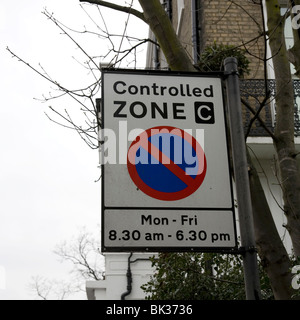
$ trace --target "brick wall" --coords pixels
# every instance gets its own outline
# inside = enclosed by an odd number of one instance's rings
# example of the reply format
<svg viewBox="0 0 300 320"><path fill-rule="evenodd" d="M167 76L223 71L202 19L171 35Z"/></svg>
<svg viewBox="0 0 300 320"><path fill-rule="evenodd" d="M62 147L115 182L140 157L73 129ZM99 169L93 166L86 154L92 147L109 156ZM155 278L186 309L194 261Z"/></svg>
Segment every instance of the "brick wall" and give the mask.
<svg viewBox="0 0 300 320"><path fill-rule="evenodd" d="M248 58L251 62L250 67L251 73L247 78L263 78L263 62L256 58L257 57L263 58L264 52L264 43L262 37L253 41L262 31L262 23L261 10L259 6L248 0L237 0L233 1L227 0L204 0L202 3L202 30L201 35L203 46L211 44L215 41L219 43L238 46L243 45L249 50Z"/></svg>
<svg viewBox="0 0 300 320"><path fill-rule="evenodd" d="M253 41L262 31L262 19L260 6L256 5L250 0L200 0L202 22L200 22L201 28L200 34L201 48L216 42L230 45L245 46L249 51L248 58L251 62L250 67L252 73L246 77L259 79L264 77L263 70L263 63L255 57L263 58L264 54L264 43L262 37ZM172 0L173 11L172 20L175 30L178 30L178 36L189 55L192 57L192 31L191 0L184 0L184 9L181 28L178 29L178 0Z"/></svg>
<svg viewBox="0 0 300 320"><path fill-rule="evenodd" d="M245 0L237 0L233 1L227 0L202 0L202 33L201 35L203 46L210 45L215 41L223 44L240 46L248 51L247 57L250 61L250 74L245 76L245 78L252 79L264 79L263 61L257 58L264 58L264 43L263 36L255 40L263 30L262 25L261 7L251 1ZM250 112L243 106L243 120L246 132L250 119ZM261 128L257 120L253 125L250 135L257 131L258 135L266 135L265 131ZM263 120L271 120L270 110L269 105L261 111L260 116ZM258 108L257 101L253 98L249 97L248 102L254 110Z"/></svg>
<svg viewBox="0 0 300 320"><path fill-rule="evenodd" d="M262 37L258 38L259 34L263 31L262 26L262 19L260 6L253 4L252 0L199 0L201 13L200 29L200 35L201 49L215 42L230 45L241 46L242 50L246 48L249 52L247 56L250 61L250 74L245 76L245 78L252 79L264 79L263 62L258 57L262 59L264 56L264 42ZM178 30L178 35L183 45L192 59L192 29L191 0L184 0L184 10L182 20L181 28L178 29L178 3L182 3L181 1L173 0L172 5L173 9L172 20L175 30ZM246 131L250 120L250 112L243 106L243 118ZM263 120L271 121L270 108L266 106L260 115ZM253 125L252 136L256 130L258 135L266 135L265 131L260 127L258 121ZM258 108L257 100L248 96L247 101L254 109Z"/></svg>

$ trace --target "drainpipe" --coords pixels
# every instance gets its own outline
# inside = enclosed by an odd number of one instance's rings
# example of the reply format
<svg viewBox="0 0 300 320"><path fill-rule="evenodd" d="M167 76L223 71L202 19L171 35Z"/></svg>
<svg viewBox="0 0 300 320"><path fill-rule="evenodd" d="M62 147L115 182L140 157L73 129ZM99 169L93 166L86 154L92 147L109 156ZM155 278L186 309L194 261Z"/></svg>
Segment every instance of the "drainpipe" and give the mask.
<svg viewBox="0 0 300 320"><path fill-rule="evenodd" d="M132 289L132 274L130 266L130 258L131 258L133 253L131 252L128 258L128 267L126 275L127 279L127 291L125 292L121 295L121 300L125 300L125 297L129 295L131 293Z"/></svg>
<svg viewBox="0 0 300 320"><path fill-rule="evenodd" d="M130 260L133 254L132 252L131 252L128 258L128 267L126 275L127 279L127 291L122 294L121 296L121 300L125 300L125 297L129 295L131 293L132 289L132 274L130 264L139 261L149 261L149 258L138 258L132 261Z"/></svg>
<svg viewBox="0 0 300 320"><path fill-rule="evenodd" d="M171 0L166 0L164 4L166 5L166 11L168 16L171 21L172 19L172 7Z"/></svg>
<svg viewBox="0 0 300 320"><path fill-rule="evenodd" d="M199 54L198 49L199 44L198 29L197 8L198 10L196 0L192 0L192 36L193 54L193 58L194 64L197 64L198 62L198 58Z"/></svg>
<svg viewBox="0 0 300 320"><path fill-rule="evenodd" d="M155 70L161 69L160 68L160 64L159 53L160 50L158 46L155 46L154 51L154 66ZM167 0L163 2L164 7L168 16L171 21L172 19L172 7L171 0ZM156 42L156 39L155 40Z"/></svg>
<svg viewBox="0 0 300 320"><path fill-rule="evenodd" d="M155 70L159 70L160 68L159 52L159 48L158 45L155 45L154 52L154 66ZM155 41L156 43L156 39L155 37Z"/></svg>

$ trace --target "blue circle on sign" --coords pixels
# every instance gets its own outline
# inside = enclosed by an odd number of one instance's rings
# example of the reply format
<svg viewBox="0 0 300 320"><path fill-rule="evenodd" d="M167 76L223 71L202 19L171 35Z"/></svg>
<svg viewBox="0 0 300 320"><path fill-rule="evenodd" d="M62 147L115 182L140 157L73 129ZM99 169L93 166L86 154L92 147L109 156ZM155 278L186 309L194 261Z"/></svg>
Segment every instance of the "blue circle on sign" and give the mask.
<svg viewBox="0 0 300 320"><path fill-rule="evenodd" d="M184 182L167 168L163 163L159 161L150 153L141 146L136 156L136 170L142 180L150 187L158 191L171 193L180 191L186 188L187 184ZM184 138L170 133L158 133L148 138L148 141L157 148L161 152L165 155L173 162L185 171L186 168L194 168L195 172L198 172L199 161L194 150L188 141L183 139ZM190 175L194 179L197 175ZM156 178L160 176L160 180Z"/></svg>
<svg viewBox="0 0 300 320"><path fill-rule="evenodd" d="M206 160L204 152L200 145L191 135L180 129L172 127L155 127L147 130L140 135L137 140L133 142L128 151L128 159L127 164L129 173L133 181L137 186L141 190L149 196L162 200L178 200L187 197L199 188L203 181L206 173Z"/></svg>

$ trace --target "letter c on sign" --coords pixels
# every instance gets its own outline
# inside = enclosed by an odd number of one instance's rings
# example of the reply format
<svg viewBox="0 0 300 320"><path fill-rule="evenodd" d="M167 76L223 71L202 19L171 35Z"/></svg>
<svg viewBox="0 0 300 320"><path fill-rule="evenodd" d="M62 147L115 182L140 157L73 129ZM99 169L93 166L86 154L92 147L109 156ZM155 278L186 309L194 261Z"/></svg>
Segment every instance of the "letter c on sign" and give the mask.
<svg viewBox="0 0 300 320"><path fill-rule="evenodd" d="M208 106L204 105L203 105L199 107L197 113L198 111L198 117L202 119L203 121L207 121L211 119L211 117L210 112L204 112L205 115L205 113L209 116L204 117L206 116L203 116L202 111L203 108L209 111L211 111Z"/></svg>
<svg viewBox="0 0 300 320"><path fill-rule="evenodd" d="M215 123L214 111L214 107L213 103L209 102L195 102L195 119L196 123L202 123L211 124Z"/></svg>
<svg viewBox="0 0 300 320"><path fill-rule="evenodd" d="M123 85L124 88L126 85L126 83L122 81L118 81L116 82L115 82L113 86L113 90L118 94L122 94L126 93L126 90L125 89L121 91L119 91L117 87L119 83L120 84Z"/></svg>

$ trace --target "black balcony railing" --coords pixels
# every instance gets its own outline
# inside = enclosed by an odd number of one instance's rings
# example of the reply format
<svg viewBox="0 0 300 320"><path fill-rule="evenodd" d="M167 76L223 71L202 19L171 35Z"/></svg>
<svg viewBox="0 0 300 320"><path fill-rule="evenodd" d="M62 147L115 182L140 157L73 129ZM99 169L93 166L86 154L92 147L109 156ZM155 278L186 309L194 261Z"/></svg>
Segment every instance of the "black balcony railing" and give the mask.
<svg viewBox="0 0 300 320"><path fill-rule="evenodd" d="M266 96L265 87L265 81L258 79L250 79L248 80L240 80L241 98L247 102L254 110L258 110L260 104ZM264 122L266 127L272 132L274 131L276 108L275 98L276 94L276 80L268 80L268 90L271 92L269 101L268 99L268 104L264 107L260 113L260 117ZM294 90L295 95L294 104L295 126L295 136L300 136L300 80L293 80ZM268 136L267 131L260 124L257 120L253 123L249 135L252 136ZM252 112L249 109L245 108L244 117L244 122L245 132L247 132L253 116Z"/></svg>

